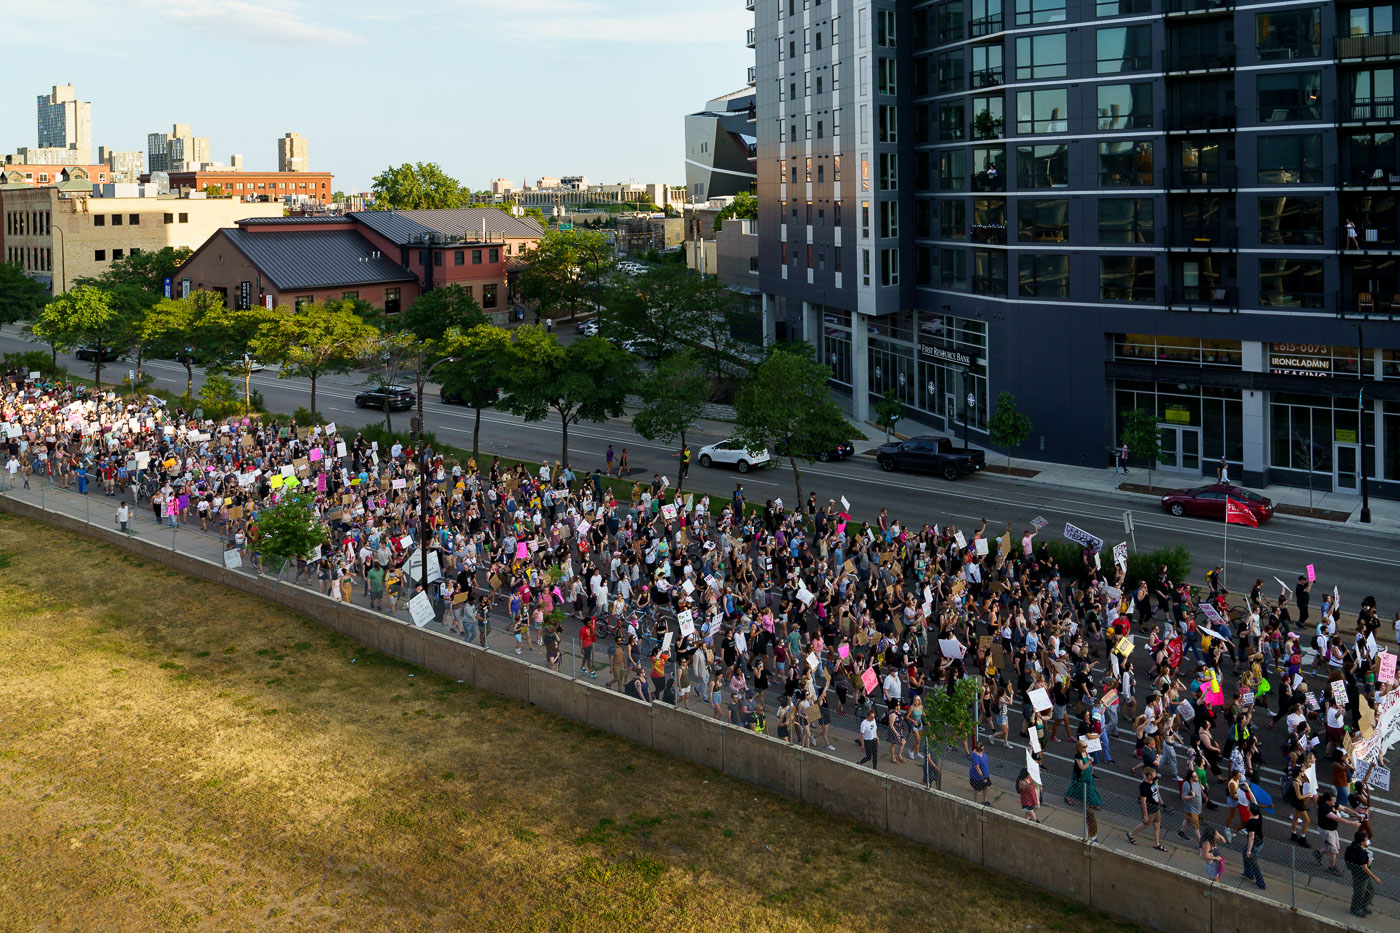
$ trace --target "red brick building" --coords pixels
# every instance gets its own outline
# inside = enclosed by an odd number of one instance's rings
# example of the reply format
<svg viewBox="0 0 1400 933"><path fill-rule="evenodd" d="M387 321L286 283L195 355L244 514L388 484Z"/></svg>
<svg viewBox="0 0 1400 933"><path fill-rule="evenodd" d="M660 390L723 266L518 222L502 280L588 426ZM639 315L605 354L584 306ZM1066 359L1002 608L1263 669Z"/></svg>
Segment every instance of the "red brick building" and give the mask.
<svg viewBox="0 0 1400 933"><path fill-rule="evenodd" d="M170 192L201 191L211 185L219 185L224 195L247 200L279 200L289 196L314 200L327 204L331 203L333 191L333 174L317 172L190 171L169 173ZM148 174L142 180L150 179Z"/></svg>
<svg viewBox="0 0 1400 933"><path fill-rule="evenodd" d="M27 164L0 164L0 183L39 186L53 185L63 181L79 180L97 184L105 184L111 182L112 170L107 164L87 165L77 165L55 164L49 165Z"/></svg>

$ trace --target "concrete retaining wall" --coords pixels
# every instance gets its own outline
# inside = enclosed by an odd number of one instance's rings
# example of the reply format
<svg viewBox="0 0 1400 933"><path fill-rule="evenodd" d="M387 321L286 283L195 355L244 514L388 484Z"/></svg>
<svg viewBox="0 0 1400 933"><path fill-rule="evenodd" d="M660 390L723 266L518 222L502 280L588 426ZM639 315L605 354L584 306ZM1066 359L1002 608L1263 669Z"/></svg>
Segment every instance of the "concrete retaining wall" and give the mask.
<svg viewBox="0 0 1400 933"><path fill-rule="evenodd" d="M1074 836L979 806L905 780L722 723L706 715L633 700L588 681L580 681L325 597L315 592L232 571L206 561L0 496L0 510L73 531L193 575L249 593L302 613L363 644L466 683L539 706L554 713L604 729L631 740L904 837L1164 933L1309 933L1346 927L1305 911L1290 911L1277 903L1226 887L1211 887L1199 875L1194 861L1185 871L1098 846L1089 847Z"/></svg>

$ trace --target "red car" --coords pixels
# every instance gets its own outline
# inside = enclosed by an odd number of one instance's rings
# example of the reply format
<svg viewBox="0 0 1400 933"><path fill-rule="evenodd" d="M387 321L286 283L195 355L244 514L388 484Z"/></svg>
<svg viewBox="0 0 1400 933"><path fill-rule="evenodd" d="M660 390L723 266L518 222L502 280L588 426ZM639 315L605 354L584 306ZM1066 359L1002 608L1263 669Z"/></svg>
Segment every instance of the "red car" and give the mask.
<svg viewBox="0 0 1400 933"><path fill-rule="evenodd" d="M1245 506L1253 515L1257 521L1262 523L1272 517L1274 509L1271 500L1238 486L1214 484L1195 488L1172 491L1161 498L1161 508L1175 516L1192 515L1224 520L1227 497Z"/></svg>

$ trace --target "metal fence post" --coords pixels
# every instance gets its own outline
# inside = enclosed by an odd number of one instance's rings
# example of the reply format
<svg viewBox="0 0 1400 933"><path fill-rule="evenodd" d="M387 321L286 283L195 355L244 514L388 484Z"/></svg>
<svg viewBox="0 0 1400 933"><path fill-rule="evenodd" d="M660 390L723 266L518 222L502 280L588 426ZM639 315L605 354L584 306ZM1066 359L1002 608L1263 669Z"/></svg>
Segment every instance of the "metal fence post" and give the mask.
<svg viewBox="0 0 1400 933"><path fill-rule="evenodd" d="M1290 846L1290 908L1296 910L1296 856L1297 848L1294 846Z"/></svg>
<svg viewBox="0 0 1400 933"><path fill-rule="evenodd" d="M1083 839L1087 842L1089 838L1089 832L1087 826L1087 788L1081 785L1080 789L1081 803L1082 827Z"/></svg>

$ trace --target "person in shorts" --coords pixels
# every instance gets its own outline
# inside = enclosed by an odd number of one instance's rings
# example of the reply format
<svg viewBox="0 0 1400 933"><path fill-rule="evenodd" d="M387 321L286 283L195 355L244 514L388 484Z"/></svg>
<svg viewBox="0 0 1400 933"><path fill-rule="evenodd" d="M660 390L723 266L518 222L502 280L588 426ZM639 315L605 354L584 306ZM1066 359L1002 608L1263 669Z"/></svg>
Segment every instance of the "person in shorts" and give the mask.
<svg viewBox="0 0 1400 933"><path fill-rule="evenodd" d="M1027 769L1023 768L1016 782L1016 788L1019 796L1023 814L1032 822L1038 823L1039 790L1034 780Z"/></svg>

